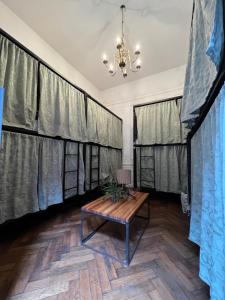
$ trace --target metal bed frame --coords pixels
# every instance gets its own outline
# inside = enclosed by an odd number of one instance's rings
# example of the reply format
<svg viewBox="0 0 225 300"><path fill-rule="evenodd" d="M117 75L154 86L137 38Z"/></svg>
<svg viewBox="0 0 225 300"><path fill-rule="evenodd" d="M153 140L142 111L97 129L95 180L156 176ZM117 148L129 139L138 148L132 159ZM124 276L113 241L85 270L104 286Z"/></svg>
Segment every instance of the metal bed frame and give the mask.
<svg viewBox="0 0 225 300"><path fill-rule="evenodd" d="M133 126L134 130L133 137L133 143L134 154L133 152L134 158L134 184L135 188L138 186L137 181L137 172L139 172L140 176L140 188L143 189L147 189L145 190L151 189L155 190L155 163L154 154L153 152L153 156L149 156L149 159L153 159L153 163L154 167L152 168L142 167L142 157L141 153L143 148L148 147L152 147L154 151L154 147L176 146L180 146L187 145L187 143L176 143L170 144L172 143L164 144L151 144L147 145L137 144L135 143L137 138L137 121L135 109L138 107L140 107L152 105L170 101L176 101L177 103L177 100L182 98L182 96L175 96L177 97L168 98L161 100L143 104L133 106ZM153 173L154 171L154 177L153 175L154 180L149 181L148 183L153 183L153 187L148 187L142 186L142 182L147 182L146 180L142 180L142 170L144 170L145 169L151 169ZM137 153L136 149L138 148L140 149L139 154L140 166L140 170L137 170Z"/></svg>
<svg viewBox="0 0 225 300"><path fill-rule="evenodd" d="M67 79L59 73L34 53L31 51L17 40L11 36L5 31L0 27L0 34L6 38L33 58L37 60L38 64L38 68L37 91L37 108L36 115L35 119L37 120L39 115L40 97L40 66L41 64L48 68L51 71L61 78L69 84L79 91L84 94L85 108L85 115L87 121L88 99L89 99L95 102L102 107L111 114L120 120L123 125L123 120L114 113L109 109L99 102L85 91ZM94 143L90 143L73 140L61 138L62 137L53 137L45 135L40 134L36 131L29 130L17 127L3 125L2 128L5 131L37 136L51 139L60 140L64 141L64 148L63 171L63 178L62 182L63 190L63 200L65 200L65 191L70 190L65 188L65 173L66 175L65 164L66 156L68 155L66 152L66 142L78 143L78 149L80 144L83 144L84 153L84 166L86 163L86 158L85 151L86 145ZM78 150L77 165L77 170L72 171L77 173L77 182L76 186L69 188L72 189L77 188L77 194L79 194L79 170L80 172L79 163L79 152ZM105 147L118 150L122 153L122 149L111 147L104 146ZM100 147L104 145L99 144L95 144L100 148ZM98 174L99 172L99 163L98 165ZM98 182L99 185L99 179ZM72 196L73 197L76 195Z"/></svg>

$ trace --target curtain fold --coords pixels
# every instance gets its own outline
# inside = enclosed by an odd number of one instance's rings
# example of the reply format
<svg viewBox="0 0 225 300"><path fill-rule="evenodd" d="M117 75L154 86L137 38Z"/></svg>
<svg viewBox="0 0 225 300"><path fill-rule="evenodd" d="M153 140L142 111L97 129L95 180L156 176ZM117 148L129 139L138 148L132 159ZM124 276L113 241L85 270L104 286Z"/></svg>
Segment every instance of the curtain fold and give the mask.
<svg viewBox="0 0 225 300"><path fill-rule="evenodd" d="M180 131L181 139L181 143L187 143L187 136L190 130L188 127L189 126L185 123L182 123L181 120L181 109L182 99L177 99L179 100L175 100L177 101L177 105L179 113L180 123Z"/></svg>
<svg viewBox="0 0 225 300"><path fill-rule="evenodd" d="M109 152L110 151L107 151L110 149L103 147L101 147L100 150L100 176L101 184L102 184L109 179L111 179L110 172Z"/></svg>
<svg viewBox="0 0 225 300"><path fill-rule="evenodd" d="M192 156L192 186L191 221L189 238L200 246L200 276L210 287L211 300L225 299L225 283L224 279L225 269L225 191L225 146L224 142L225 126L225 85L216 100L197 133L193 137L191 146Z"/></svg>
<svg viewBox="0 0 225 300"><path fill-rule="evenodd" d="M24 51L11 42L6 38L1 35L0 36L0 87L5 87L4 104L3 124L5 125L23 128L33 130L35 129L35 121L37 106L37 92L38 70L38 62Z"/></svg>
<svg viewBox="0 0 225 300"><path fill-rule="evenodd" d="M108 145L112 147L119 148L121 149L123 145L122 139L123 135L122 130L122 124L121 120L120 120L113 115L108 113L108 136L109 142L108 140Z"/></svg>
<svg viewBox="0 0 225 300"><path fill-rule="evenodd" d="M122 154L120 150L112 149L108 149L109 161L110 170L110 174L112 177L112 178L116 179L116 176L117 170L122 168Z"/></svg>
<svg viewBox="0 0 225 300"><path fill-rule="evenodd" d="M178 159L179 169L180 187L180 191L186 194L188 193L188 174L187 157L187 146L185 145L179 145L181 146L177 146L178 150Z"/></svg>
<svg viewBox="0 0 225 300"><path fill-rule="evenodd" d="M163 147L155 147L154 151L155 153L155 187L157 191L176 193L179 193L181 190L180 184L179 163L179 155L177 146L165 146Z"/></svg>
<svg viewBox="0 0 225 300"><path fill-rule="evenodd" d="M20 217L28 213L39 211L37 188L38 182L38 154L39 142L37 137L15 133L3 131L1 148L0 153L0 224L7 220Z"/></svg>
<svg viewBox="0 0 225 300"><path fill-rule="evenodd" d="M39 133L51 136L60 136L63 138L85 142L87 139L87 133L85 111L85 104L84 95L60 77L41 64L40 69L40 103L39 114L38 131Z"/></svg>
<svg viewBox="0 0 225 300"><path fill-rule="evenodd" d="M95 102L89 98L88 99L87 120L87 125L89 143L90 142L103 144L101 145L108 145L108 113L105 109Z"/></svg>
<svg viewBox="0 0 225 300"><path fill-rule="evenodd" d="M64 142L62 141L52 139L40 138L39 159L39 167L38 190L39 207L42 210L46 209L49 206L54 204L63 203L63 192L62 188L63 178L63 170L64 148Z"/></svg>
<svg viewBox="0 0 225 300"><path fill-rule="evenodd" d="M179 114L179 108L175 100L171 100L173 101L168 101L139 107L135 108L137 118L137 122L138 144L146 145L155 144L165 144L180 143L181 141L180 119Z"/></svg>
<svg viewBox="0 0 225 300"><path fill-rule="evenodd" d="M205 102L218 72L218 66L221 59L222 51L224 43L223 22L223 13L222 0L214 0L210 1L206 0L195 0L195 4L191 31L190 38L190 42L188 58L188 63L185 82L184 93L182 102L181 117L182 122L189 122L191 127L191 120L197 117L200 108Z"/></svg>
<svg viewBox="0 0 225 300"><path fill-rule="evenodd" d="M117 148L122 148L122 122L116 117L110 113L102 107L97 103L89 98L88 98L87 121L88 141L91 142L100 144L105 146L109 146Z"/></svg>

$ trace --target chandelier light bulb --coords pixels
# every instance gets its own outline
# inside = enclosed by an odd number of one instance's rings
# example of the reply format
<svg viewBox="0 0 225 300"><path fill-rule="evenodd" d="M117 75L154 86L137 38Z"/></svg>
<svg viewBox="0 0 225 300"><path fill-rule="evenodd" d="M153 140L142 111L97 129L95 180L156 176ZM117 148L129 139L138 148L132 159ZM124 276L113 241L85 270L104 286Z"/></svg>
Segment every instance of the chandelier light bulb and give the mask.
<svg viewBox="0 0 225 300"><path fill-rule="evenodd" d="M123 77L126 78L127 76L127 71L125 69L123 72Z"/></svg>
<svg viewBox="0 0 225 300"><path fill-rule="evenodd" d="M137 44L135 50L135 55L140 55L140 46L141 45Z"/></svg>
<svg viewBox="0 0 225 300"><path fill-rule="evenodd" d="M121 49L122 45L122 41L120 37L117 37L116 41L117 49Z"/></svg>
<svg viewBox="0 0 225 300"><path fill-rule="evenodd" d="M105 53L102 55L103 63L106 64L108 63L107 55Z"/></svg>
<svg viewBox="0 0 225 300"><path fill-rule="evenodd" d="M136 68L138 69L142 68L141 67L142 62L141 59L138 59L136 64Z"/></svg>
<svg viewBox="0 0 225 300"><path fill-rule="evenodd" d="M121 44L121 38L119 37L116 38L116 43L117 45Z"/></svg>
<svg viewBox="0 0 225 300"><path fill-rule="evenodd" d="M109 67L109 73L111 73L111 75L114 71L114 69L113 64L110 64Z"/></svg>

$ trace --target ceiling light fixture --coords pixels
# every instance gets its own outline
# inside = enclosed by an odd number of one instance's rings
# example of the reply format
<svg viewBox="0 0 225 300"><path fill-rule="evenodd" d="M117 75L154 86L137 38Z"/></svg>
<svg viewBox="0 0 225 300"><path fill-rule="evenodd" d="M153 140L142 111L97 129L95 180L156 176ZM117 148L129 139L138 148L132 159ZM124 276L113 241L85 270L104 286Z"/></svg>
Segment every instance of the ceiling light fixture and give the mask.
<svg viewBox="0 0 225 300"><path fill-rule="evenodd" d="M109 63L108 59L106 54L103 54L102 61L111 76L114 76L117 72L119 69L121 72L123 77L126 78L128 75L128 70L132 72L136 72L140 70L142 62L141 63L140 54L141 54L140 50L140 46L141 45L137 44L132 57L130 56L130 52L128 48L127 48L125 36L124 31L124 13L126 9L125 5L121 5L120 10L121 8L122 18L122 28L121 37L116 38L116 52L114 56L114 61L113 63Z"/></svg>

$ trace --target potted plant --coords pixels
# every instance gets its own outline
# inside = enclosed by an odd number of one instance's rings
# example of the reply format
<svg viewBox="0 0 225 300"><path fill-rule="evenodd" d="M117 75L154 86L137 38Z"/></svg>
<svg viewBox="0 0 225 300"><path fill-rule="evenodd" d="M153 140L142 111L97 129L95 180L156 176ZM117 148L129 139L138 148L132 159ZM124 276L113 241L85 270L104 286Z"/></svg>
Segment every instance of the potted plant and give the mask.
<svg viewBox="0 0 225 300"><path fill-rule="evenodd" d="M116 203L117 202L125 198L126 198L127 194L123 187L118 185L116 180L113 180L105 184L102 188L103 191L107 197L107 198L111 198L112 202Z"/></svg>

